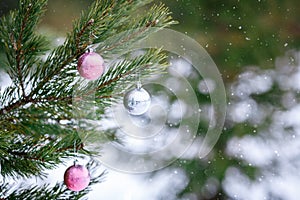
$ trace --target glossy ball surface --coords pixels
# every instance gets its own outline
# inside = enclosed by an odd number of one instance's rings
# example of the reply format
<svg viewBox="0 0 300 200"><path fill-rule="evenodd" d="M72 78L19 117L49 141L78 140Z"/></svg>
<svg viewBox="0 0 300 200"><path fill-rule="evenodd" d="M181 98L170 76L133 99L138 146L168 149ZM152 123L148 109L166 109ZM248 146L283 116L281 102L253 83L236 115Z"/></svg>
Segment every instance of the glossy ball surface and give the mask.
<svg viewBox="0 0 300 200"><path fill-rule="evenodd" d="M82 54L78 60L77 69L80 75L84 78L90 80L95 80L99 78L103 73L105 68L103 58L98 54L94 52L90 52Z"/></svg>
<svg viewBox="0 0 300 200"><path fill-rule="evenodd" d="M123 102L124 106L128 111L130 114L135 115L141 115L145 113L146 113L150 106L151 102L151 98L149 94L145 89L141 88L135 88L135 89L128 91L124 96Z"/></svg>
<svg viewBox="0 0 300 200"><path fill-rule="evenodd" d="M72 165L74 166L70 166L66 171L64 175L64 182L68 189L72 190L73 191L79 191L83 190L89 185L90 181L90 175L88 170L85 166L79 165Z"/></svg>

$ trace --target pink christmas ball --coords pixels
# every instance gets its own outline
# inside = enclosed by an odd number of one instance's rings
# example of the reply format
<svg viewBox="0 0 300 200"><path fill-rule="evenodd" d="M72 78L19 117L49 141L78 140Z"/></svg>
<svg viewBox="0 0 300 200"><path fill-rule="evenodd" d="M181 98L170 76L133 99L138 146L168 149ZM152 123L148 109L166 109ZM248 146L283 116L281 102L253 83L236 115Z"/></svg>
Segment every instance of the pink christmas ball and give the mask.
<svg viewBox="0 0 300 200"><path fill-rule="evenodd" d="M104 61L102 57L98 54L94 52L90 52L82 54L78 60L77 69L79 73L82 77L87 79L90 80L95 80L99 78L103 73L105 68L104 65Z"/></svg>
<svg viewBox="0 0 300 200"><path fill-rule="evenodd" d="M74 166L70 166L66 171L64 175L64 182L68 189L72 190L73 191L79 191L83 190L89 185L90 179L90 175L88 170L85 166L79 165L72 165Z"/></svg>

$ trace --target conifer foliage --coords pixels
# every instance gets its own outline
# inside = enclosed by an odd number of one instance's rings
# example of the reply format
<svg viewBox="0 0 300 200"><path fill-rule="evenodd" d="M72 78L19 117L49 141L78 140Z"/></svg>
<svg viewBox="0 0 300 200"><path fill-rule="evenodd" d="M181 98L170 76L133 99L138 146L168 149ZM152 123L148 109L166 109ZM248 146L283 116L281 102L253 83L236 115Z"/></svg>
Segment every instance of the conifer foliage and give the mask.
<svg viewBox="0 0 300 200"><path fill-rule="evenodd" d="M66 160L75 156L74 152L78 155L92 156L92 153L85 150L85 145L78 133L78 118L74 117L74 104L72 103L74 86L84 82L79 77L76 67L78 59L92 45L97 44L97 50L107 63L113 58L124 51L124 47L142 39L152 32L175 23L171 19L169 10L163 5L149 5L151 0L97 0L86 10L80 16L74 23L72 31L68 33L63 44L53 49L46 37L37 33L36 28L47 8L47 0L20 0L18 9L10 12L7 16L2 17L0 23L0 44L6 59L0 62L5 63L2 67L12 80L10 86L1 89L0 104L0 160L1 172L4 182L0 187L0 198L5 199L79 199L86 195L90 188L77 193L70 192L62 183L57 183L54 187L49 185L11 188L11 180L17 180L21 178L40 177L48 177L44 170L53 169ZM134 84L136 71L139 70L139 76L148 75L162 70L166 60L161 50L150 49L140 56L122 56L123 60L119 62L114 62L98 80L93 81L96 97L97 113L97 120L101 119L104 115L105 106L117 100L123 92L124 85ZM91 185L102 181L103 174L92 176ZM91 171L99 165L96 161L91 161L88 166ZM135 12L146 5L152 7L146 12ZM111 134L111 130L103 130L103 134Z"/></svg>

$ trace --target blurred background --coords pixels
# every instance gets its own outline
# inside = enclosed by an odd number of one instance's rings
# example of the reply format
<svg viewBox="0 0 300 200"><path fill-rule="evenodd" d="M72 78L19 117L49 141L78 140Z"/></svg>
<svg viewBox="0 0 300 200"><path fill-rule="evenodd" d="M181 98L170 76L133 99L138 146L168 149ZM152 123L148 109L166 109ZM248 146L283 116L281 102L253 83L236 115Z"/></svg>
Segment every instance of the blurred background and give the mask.
<svg viewBox="0 0 300 200"><path fill-rule="evenodd" d="M180 23L170 28L186 34L200 43L207 51L213 59L222 75L226 88L228 104L226 122L221 136L212 152L206 158L200 159L196 157L186 157L179 159L169 167L151 174L135 175L124 174L112 171L108 174L105 182L95 187L94 191L90 195L90 199L131 199L136 200L183 199L187 200L208 199L272 199L296 200L300 199L300 49L300 0L255 0L251 1L235 0L218 1L214 0L161 0L154 3L164 2L172 12L172 16ZM48 9L38 31L59 42L72 27L72 21L85 9L91 4L92 0L49 0ZM207 102L207 93L200 84L200 79L194 82L191 74L191 83L198 94L199 102ZM4 15L11 9L16 8L17 0L0 0L0 15ZM200 124L199 130L207 128L205 124Z"/></svg>

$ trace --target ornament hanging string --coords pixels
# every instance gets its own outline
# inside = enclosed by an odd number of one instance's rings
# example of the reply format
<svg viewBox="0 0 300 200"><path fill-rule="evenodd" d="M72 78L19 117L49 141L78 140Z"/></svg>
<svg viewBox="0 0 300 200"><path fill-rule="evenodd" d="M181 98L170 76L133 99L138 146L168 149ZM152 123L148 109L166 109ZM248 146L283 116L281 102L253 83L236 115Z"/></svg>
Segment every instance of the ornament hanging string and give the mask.
<svg viewBox="0 0 300 200"><path fill-rule="evenodd" d="M95 35L92 31L91 29L89 39L90 46L89 44L88 48L88 53L93 52L94 52L95 49L99 47L98 46L101 44L99 43L95 44L93 43L93 39L91 38L95 38L98 39L99 37Z"/></svg>
<svg viewBox="0 0 300 200"><path fill-rule="evenodd" d="M76 144L76 140L74 140L74 149L73 149L75 157L74 164L75 166L78 160L77 157L77 151Z"/></svg>
<svg viewBox="0 0 300 200"><path fill-rule="evenodd" d="M137 76L136 74L137 80L137 85L136 86L139 91L142 87L142 84L140 78L140 69L137 69Z"/></svg>
<svg viewBox="0 0 300 200"><path fill-rule="evenodd" d="M143 90L142 84L140 78L140 73L139 69L137 69L136 74L137 83L136 84L136 88L132 89L125 93L124 97L123 98L123 102L125 109L130 113L128 114L134 115L136 116L141 115L147 112L150 106L151 102L151 98L149 93L144 89Z"/></svg>
<svg viewBox="0 0 300 200"><path fill-rule="evenodd" d="M94 80L98 79L104 72L105 70L105 65L102 56L95 52L94 51L100 44L101 43L94 44L94 39L92 38L99 38L94 34L93 34L92 30L90 30L89 35L89 44L86 50L86 52L79 57L77 67L79 74L84 78L88 80Z"/></svg>
<svg viewBox="0 0 300 200"><path fill-rule="evenodd" d="M79 161L77 159L77 152L78 150L76 146L76 140L74 140L74 151L75 157L74 164L67 169L64 174L64 184L65 184L67 188L76 193L77 196L79 193L79 191L81 191L87 188L89 184L91 179L89 171L84 165L80 165L75 162Z"/></svg>

